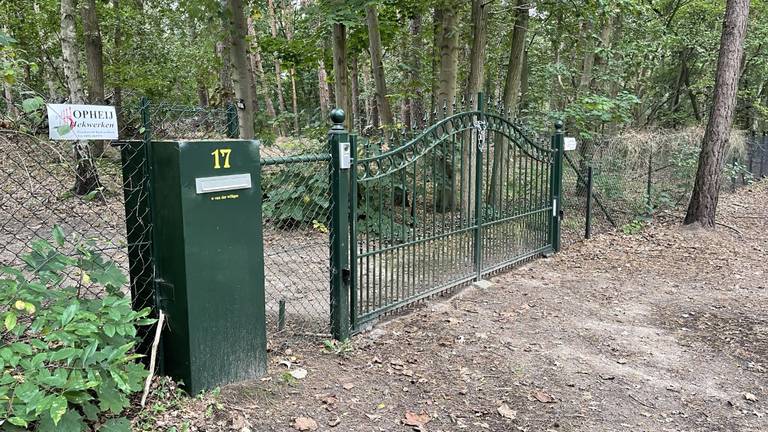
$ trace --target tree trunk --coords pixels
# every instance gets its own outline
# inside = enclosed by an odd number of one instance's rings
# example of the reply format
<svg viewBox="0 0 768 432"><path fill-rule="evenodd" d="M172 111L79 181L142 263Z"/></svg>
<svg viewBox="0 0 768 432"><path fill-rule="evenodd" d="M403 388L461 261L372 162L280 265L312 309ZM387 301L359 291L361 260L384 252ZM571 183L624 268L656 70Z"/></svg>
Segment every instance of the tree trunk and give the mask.
<svg viewBox="0 0 768 432"><path fill-rule="evenodd" d="M246 20L244 15L242 0L221 0L224 11L225 20L224 25L228 32L230 48L230 60L233 68L232 79L237 100L240 138L245 139L251 139L255 137L254 124L254 100L252 80L253 76L250 65L246 40L247 30Z"/></svg>
<svg viewBox="0 0 768 432"><path fill-rule="evenodd" d="M445 106L447 115L453 114L453 103L455 100L457 89L458 61L459 49L458 43L459 39L459 3L452 0L445 0L443 3L442 16L440 54L440 67L438 77L438 92L437 96L438 110Z"/></svg>
<svg viewBox="0 0 768 432"><path fill-rule="evenodd" d="M715 224L715 217L721 183L721 177L724 157L729 139L735 108L739 77L739 67L743 54L749 9L749 0L727 0L714 91L713 103L704 137L693 191L684 222L686 224L698 223L707 228L713 228Z"/></svg>
<svg viewBox="0 0 768 432"><path fill-rule="evenodd" d="M411 19L410 27L411 43L411 52L409 58L410 67L409 78L410 82L409 87L409 98L408 98L410 118L410 125L419 128L423 118L422 88L420 83L421 69L421 58L423 47L421 31L421 16L416 16Z"/></svg>
<svg viewBox="0 0 768 432"><path fill-rule="evenodd" d="M582 95L589 90L592 79L592 71L595 59L595 52L593 44L591 41L592 23L588 19L587 21L582 23L581 28L581 35L584 47L583 48L585 53L582 62L582 68L578 88L578 95Z"/></svg>
<svg viewBox="0 0 768 432"><path fill-rule="evenodd" d="M366 123L363 129L367 129L369 127L375 128L376 126L375 122L378 117L375 112L375 103L371 100L370 93L368 90L370 87L369 74L365 73L361 73L362 78L363 88L365 92L364 102L365 116L365 121Z"/></svg>
<svg viewBox="0 0 768 432"><path fill-rule="evenodd" d="M387 89L382 58L382 48L378 17L377 12L374 5L369 4L365 7L369 39L369 44L371 59L371 68L376 90L376 99L382 126L384 130L384 139L386 143L389 139L388 136L394 124L392 112L387 96Z"/></svg>
<svg viewBox="0 0 768 432"><path fill-rule="evenodd" d="M351 77L350 81L351 85L351 105L350 110L354 120L352 124L352 130L357 130L361 122L357 120L360 116L359 103L360 96L359 83L359 79L358 56L356 55L350 59L350 69Z"/></svg>
<svg viewBox="0 0 768 432"><path fill-rule="evenodd" d="M526 40L526 36L529 17L529 0L518 0L517 9L517 14L510 44L510 55L507 67L507 74L503 94L503 102L504 108L508 116L515 116L517 108L521 86L521 79L523 67L523 56Z"/></svg>
<svg viewBox="0 0 768 432"><path fill-rule="evenodd" d="M259 47L256 37L255 27L252 18L247 17L248 33L252 43L251 48L251 66L254 73L254 80L257 85L256 90L261 89L267 114L270 118L274 119L276 116L274 105L271 96L270 88L266 83L264 69ZM258 90L254 95L258 95ZM258 86L259 82L262 85Z"/></svg>
<svg viewBox="0 0 768 432"><path fill-rule="evenodd" d="M510 52L503 94L503 106L507 117L511 118L516 116L519 99L523 66L523 59L529 16L529 0L518 0L516 8L517 9L514 28L510 42ZM502 176L504 162L508 154L508 143L504 136L498 135L495 141L494 146L490 193L490 203L498 203L498 199L502 194L504 183Z"/></svg>
<svg viewBox="0 0 768 432"><path fill-rule="evenodd" d="M123 58L122 47L122 28L121 24L122 20L122 15L119 0L112 0L112 5L115 16L115 22L113 43L114 45L113 63L117 63L121 62ZM113 88L113 103L115 107L118 126L123 124L122 101L122 88L120 83L122 80L122 76L118 76L115 84Z"/></svg>
<svg viewBox="0 0 768 432"><path fill-rule="evenodd" d="M472 24L472 42L470 58L470 68L465 96L468 101L476 98L483 86L487 39L487 18L488 14L486 0L472 0L471 20ZM474 134L470 132L461 140L464 144L461 149L462 159L462 175L463 181L461 185L463 207L462 212L467 218L471 218L473 213L475 196L470 189L470 185L474 182L478 153L472 139L467 139Z"/></svg>
<svg viewBox="0 0 768 432"><path fill-rule="evenodd" d="M293 67L291 67L289 72L290 74L292 90L292 105L293 113L294 133L298 135L301 132L299 118L298 103L296 81L295 77L296 73L296 69Z"/></svg>
<svg viewBox="0 0 768 432"><path fill-rule="evenodd" d="M8 114L10 119L17 119L19 115L19 111L14 102L14 98L12 88L10 84L4 80L3 81L4 99Z"/></svg>
<svg viewBox="0 0 768 432"><path fill-rule="evenodd" d="M60 36L65 75L69 92L69 102L73 104L81 104L86 103L80 76L79 59L75 26L75 9L74 0L61 0L60 7L61 16L60 27ZM74 151L76 164L75 181L73 189L76 195L85 195L98 190L101 186L99 178L93 161L90 147L87 141L77 141L74 146Z"/></svg>
<svg viewBox="0 0 768 432"><path fill-rule="evenodd" d="M432 114L430 117L430 122L434 123L436 120L436 114L439 109L438 92L439 94L439 72L441 55L441 51L443 31L443 12L439 4L434 8L433 17L433 40L432 63L432 73L431 106Z"/></svg>
<svg viewBox="0 0 768 432"><path fill-rule="evenodd" d="M323 59L322 58L318 60L317 76L318 76L318 88L320 108L322 121L324 122L329 119L330 105L330 95L327 76ZM354 97L353 99L353 105L354 103Z"/></svg>
<svg viewBox="0 0 768 432"><path fill-rule="evenodd" d="M283 93L282 82L282 75L280 62L279 58L275 58L274 63L276 82L276 86L278 97L278 106L280 113L286 112L286 107ZM270 20L271 36L276 39L278 34L277 29L277 22L275 9L273 0L268 0L268 9Z"/></svg>
<svg viewBox="0 0 768 432"><path fill-rule="evenodd" d="M294 133L298 135L300 131L298 104L298 99L296 83L296 70L295 66L291 66L289 70L289 74L291 81L291 88L292 108L294 128ZM288 24L284 26L286 38L290 42L293 38L293 29L290 21ZM288 1L287 8L290 16L293 14L293 3ZM283 6L284 9L287 6Z"/></svg>
<svg viewBox="0 0 768 432"><path fill-rule="evenodd" d="M86 57L86 64L88 88L88 99L90 103L100 105L104 103L104 75L102 38L100 30L98 13L97 13L95 0L85 0L82 4L81 12L82 16L84 34ZM91 150L93 157L101 157L104 152L105 146L105 140L92 141Z"/></svg>
<svg viewBox="0 0 768 432"><path fill-rule="evenodd" d="M353 122L353 113L350 113L350 100L347 67L346 32L346 28L344 24L340 23L333 23L333 53L334 67L335 89L336 107L342 109L346 113L345 126L349 131Z"/></svg>
<svg viewBox="0 0 768 432"><path fill-rule="evenodd" d="M222 41L216 43L216 52L221 61L221 68L219 72L219 78L221 89L220 102L222 106L225 106L233 101L234 97L234 92L232 80L230 54L230 50L227 44Z"/></svg>

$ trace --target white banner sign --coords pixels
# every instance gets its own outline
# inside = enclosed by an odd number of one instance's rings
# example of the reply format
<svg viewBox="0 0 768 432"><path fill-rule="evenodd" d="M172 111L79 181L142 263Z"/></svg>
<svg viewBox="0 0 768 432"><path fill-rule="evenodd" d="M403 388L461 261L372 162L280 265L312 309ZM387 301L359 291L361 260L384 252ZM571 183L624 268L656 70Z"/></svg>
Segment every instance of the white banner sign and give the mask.
<svg viewBox="0 0 768 432"><path fill-rule="evenodd" d="M112 106L90 105L56 104L47 104L47 110L49 126L49 138L53 140L113 140L118 138L118 128L115 108Z"/></svg>
<svg viewBox="0 0 768 432"><path fill-rule="evenodd" d="M577 146L577 142L575 137L565 137L564 140L564 151L570 151L575 150Z"/></svg>

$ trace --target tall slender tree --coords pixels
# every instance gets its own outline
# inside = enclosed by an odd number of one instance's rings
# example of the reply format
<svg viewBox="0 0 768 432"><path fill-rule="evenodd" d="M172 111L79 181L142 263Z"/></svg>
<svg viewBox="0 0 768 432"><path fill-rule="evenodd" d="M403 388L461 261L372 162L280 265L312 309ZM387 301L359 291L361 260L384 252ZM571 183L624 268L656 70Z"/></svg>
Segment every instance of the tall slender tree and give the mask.
<svg viewBox="0 0 768 432"><path fill-rule="evenodd" d="M237 101L240 138L249 139L255 137L254 124L254 100L252 80L253 76L250 65L246 40L247 30L247 25L244 13L242 0L221 0L224 13L224 22L230 49L230 59L233 70L232 77Z"/></svg>
<svg viewBox="0 0 768 432"><path fill-rule="evenodd" d="M383 63L383 53L377 7L373 4L369 4L365 7L369 39L369 46L371 58L371 68L376 90L376 101L378 106L381 123L385 130L384 135L385 141L388 141L389 131L394 124L392 111L387 96L387 88L384 68Z"/></svg>
<svg viewBox="0 0 768 432"><path fill-rule="evenodd" d="M722 171L726 149L729 139L736 103L739 80L739 75L743 54L750 4L750 0L727 0L725 16L723 24L714 90L713 102L702 144L694 187L684 222L686 224L700 223L703 227L711 228L715 226L715 218L722 178Z"/></svg>
<svg viewBox="0 0 768 432"><path fill-rule="evenodd" d="M69 102L75 104L87 103L84 92L80 72L79 53L76 35L76 11L74 0L61 0L60 7L60 36L63 62L69 95ZM101 186L98 174L92 158L92 153L88 141L77 141L74 145L74 150L76 165L74 192L78 195L85 195L98 190Z"/></svg>

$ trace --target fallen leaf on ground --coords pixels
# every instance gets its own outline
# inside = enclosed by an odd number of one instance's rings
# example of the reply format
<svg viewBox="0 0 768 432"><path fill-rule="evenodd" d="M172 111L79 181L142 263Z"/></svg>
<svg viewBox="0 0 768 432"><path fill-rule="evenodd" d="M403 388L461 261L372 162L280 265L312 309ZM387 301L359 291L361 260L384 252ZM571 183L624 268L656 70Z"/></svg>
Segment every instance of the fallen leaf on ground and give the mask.
<svg viewBox="0 0 768 432"><path fill-rule="evenodd" d="M743 396L745 400L752 402L756 402L758 401L757 397L753 394L749 393L744 393L744 395Z"/></svg>
<svg viewBox="0 0 768 432"><path fill-rule="evenodd" d="M297 430L302 431L313 431L317 430L319 426L315 420L311 418L307 417L299 417L295 419L293 427Z"/></svg>
<svg viewBox="0 0 768 432"><path fill-rule="evenodd" d="M503 404L497 408L497 412L503 417L510 419L516 419L517 415L517 412L513 410L505 403L506 404Z"/></svg>
<svg viewBox="0 0 768 432"><path fill-rule="evenodd" d="M329 427L334 427L340 424L341 422L341 418L337 417L336 418L328 420L328 423L327 423Z"/></svg>
<svg viewBox="0 0 768 432"><path fill-rule="evenodd" d="M308 373L306 369L300 368L298 368L290 372L291 376L296 379L302 379L306 377Z"/></svg>
<svg viewBox="0 0 768 432"><path fill-rule="evenodd" d="M421 414L417 414L409 411L405 413L405 418L402 420L404 425L416 427L421 427L427 424L431 419L427 413L423 412Z"/></svg>
<svg viewBox="0 0 768 432"><path fill-rule="evenodd" d="M540 390L533 393L533 397L538 401L542 403L554 403L555 399L550 395Z"/></svg>
<svg viewBox="0 0 768 432"><path fill-rule="evenodd" d="M352 383L346 383L341 386L346 390L350 390L356 386Z"/></svg>

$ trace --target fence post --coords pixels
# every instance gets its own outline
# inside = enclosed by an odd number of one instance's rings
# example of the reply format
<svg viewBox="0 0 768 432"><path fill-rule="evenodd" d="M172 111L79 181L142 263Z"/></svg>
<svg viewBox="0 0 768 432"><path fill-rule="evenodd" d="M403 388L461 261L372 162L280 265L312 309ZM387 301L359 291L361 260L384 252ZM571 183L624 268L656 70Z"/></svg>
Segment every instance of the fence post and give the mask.
<svg viewBox="0 0 768 432"><path fill-rule="evenodd" d="M330 117L333 125L329 133L329 144L331 156L330 176L331 196L332 205L330 227L330 315L331 333L336 340L345 340L349 338L350 326L350 303L349 296L350 292L349 245L349 222L348 218L349 198L350 145L348 132L344 128L345 115L343 110L337 108L331 112Z"/></svg>
<svg viewBox="0 0 768 432"><path fill-rule="evenodd" d="M763 145L760 146L760 177L758 178L762 178L765 174L765 155L768 151L766 151L766 147L768 147L768 132L763 131Z"/></svg>
<svg viewBox="0 0 768 432"><path fill-rule="evenodd" d="M357 195L358 191L357 186L357 161L358 157L357 148L358 136L351 133L349 137L350 145L351 163L349 173L349 183L350 187L349 196L349 223L350 277L349 290L350 288L350 322L349 327L353 329L357 327L357 307L358 303L357 280L358 275L357 260L357 245L356 241L357 227Z"/></svg>
<svg viewBox="0 0 768 432"><path fill-rule="evenodd" d="M476 133L476 156L475 161L476 165L475 174L475 196L474 209L475 219L474 242L474 261L476 273L476 281L482 280L482 225L483 221L482 212L482 190L483 192L482 178L483 158L482 153L485 147L485 129L483 113L484 105L484 97L483 93L478 93L477 108L479 112Z"/></svg>
<svg viewBox="0 0 768 432"><path fill-rule="evenodd" d="M590 164L587 169L587 192L586 209L585 232L585 239L590 239L591 237L592 206L593 180L593 169Z"/></svg>
<svg viewBox="0 0 768 432"><path fill-rule="evenodd" d="M228 102L226 109L226 134L228 138L239 138L239 129L238 116L236 108L233 102Z"/></svg>
<svg viewBox="0 0 768 432"><path fill-rule="evenodd" d="M646 193L646 210L650 216L652 213L652 189L653 157L653 147L650 148L648 159Z"/></svg>
<svg viewBox="0 0 768 432"><path fill-rule="evenodd" d="M552 137L551 141L551 145L553 156L553 164L550 181L552 204L552 212L550 226L550 241L555 252L559 251L561 246L560 227L560 220L562 205L561 199L562 185L562 176L564 145L564 140L563 123L559 120L555 122L555 133Z"/></svg>

